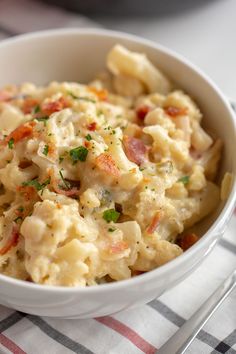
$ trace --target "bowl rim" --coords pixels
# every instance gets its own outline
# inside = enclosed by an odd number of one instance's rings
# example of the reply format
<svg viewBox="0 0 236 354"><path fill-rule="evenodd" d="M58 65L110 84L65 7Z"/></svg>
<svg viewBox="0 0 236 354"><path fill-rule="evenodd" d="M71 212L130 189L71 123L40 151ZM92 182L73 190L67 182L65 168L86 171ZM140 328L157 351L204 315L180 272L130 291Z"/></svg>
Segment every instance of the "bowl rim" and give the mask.
<svg viewBox="0 0 236 354"><path fill-rule="evenodd" d="M120 290L129 286L141 284L143 282L148 282L153 278L161 277L175 269L180 264L188 261L192 255L204 247L217 231L232 215L236 200L236 182L234 174L233 186L228 198L221 212L211 226L198 242L180 256L162 266L149 271L138 276L127 279L102 284L83 287L70 287L49 285L37 284L14 278L0 274L0 283L27 289L30 291L71 294L78 293L88 294ZM111 38L116 39L127 39L137 44L141 44L168 55L188 67L203 79L211 88L216 93L218 97L223 103L227 111L234 129L235 136L236 138L236 123L235 114L232 109L229 102L214 82L200 69L196 65L192 63L182 55L154 41L121 31L116 31L93 27L89 28L62 28L39 31L15 36L11 38L5 39L0 43L0 49L14 44L20 42L24 43L32 39L38 39L52 37L59 37L63 35L72 36L94 36ZM233 168L236 170L236 161Z"/></svg>

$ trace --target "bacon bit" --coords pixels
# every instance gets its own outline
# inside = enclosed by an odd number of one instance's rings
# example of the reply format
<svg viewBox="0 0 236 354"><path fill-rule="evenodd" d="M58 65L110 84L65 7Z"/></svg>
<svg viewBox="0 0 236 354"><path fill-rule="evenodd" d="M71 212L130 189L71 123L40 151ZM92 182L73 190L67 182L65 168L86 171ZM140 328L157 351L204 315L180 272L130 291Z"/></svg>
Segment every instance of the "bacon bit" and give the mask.
<svg viewBox="0 0 236 354"><path fill-rule="evenodd" d="M24 114L28 114L32 112L33 108L34 108L39 104L39 100L32 98L26 98L24 101L22 108L22 112L23 110Z"/></svg>
<svg viewBox="0 0 236 354"><path fill-rule="evenodd" d="M151 107L146 105L142 105L144 106L140 106L136 111L137 118L142 121L144 121L145 118L148 112L149 113L151 111Z"/></svg>
<svg viewBox="0 0 236 354"><path fill-rule="evenodd" d="M74 187L70 189L66 190L59 187L59 180L55 177L54 173L55 172L51 169L48 174L49 174L49 177L51 177L51 184L54 190L57 194L66 195L64 196L70 197L78 195L79 190L77 189L79 188Z"/></svg>
<svg viewBox="0 0 236 354"><path fill-rule="evenodd" d="M98 168L104 172L117 178L120 176L120 172L117 167L114 160L113 160L112 156L108 154L102 153L96 159L96 164Z"/></svg>
<svg viewBox="0 0 236 354"><path fill-rule="evenodd" d="M199 237L194 233L191 233L184 235L177 240L178 245L185 251L191 247L193 245L199 240Z"/></svg>
<svg viewBox="0 0 236 354"><path fill-rule="evenodd" d="M129 248L128 244L124 241L120 241L116 243L111 245L110 248L110 253L115 254L121 253L123 251Z"/></svg>
<svg viewBox="0 0 236 354"><path fill-rule="evenodd" d="M52 113L60 111L71 106L70 101L64 98L65 97L60 97L58 100L49 102L43 103L41 107L42 112L47 115L51 115Z"/></svg>
<svg viewBox="0 0 236 354"><path fill-rule="evenodd" d="M169 106L164 108L165 112L165 113L174 118L178 116L184 115L187 114L187 108L180 108L173 106Z"/></svg>
<svg viewBox="0 0 236 354"><path fill-rule="evenodd" d="M107 90L103 89L98 89L94 87L89 87L88 90L93 93L97 96L99 100L103 100L101 101L107 100L108 96L108 94Z"/></svg>
<svg viewBox="0 0 236 354"><path fill-rule="evenodd" d="M9 239L6 243L5 246L0 249L0 255L3 255L7 253L11 248L16 246L18 242L19 238L19 234L18 227L14 222L13 225L11 235Z"/></svg>
<svg viewBox="0 0 236 354"><path fill-rule="evenodd" d="M17 186L17 191L19 191L23 196L26 201L30 201L31 200L36 196L36 192L37 192L33 186Z"/></svg>
<svg viewBox="0 0 236 354"><path fill-rule="evenodd" d="M140 165L146 160L147 148L143 142L142 140L127 136L124 136L123 140L125 152L128 159L138 165Z"/></svg>
<svg viewBox="0 0 236 354"><path fill-rule="evenodd" d="M90 123L88 126L87 124L87 129L91 131L95 131L97 126L97 123L95 122Z"/></svg>
<svg viewBox="0 0 236 354"><path fill-rule="evenodd" d="M28 160L24 160L19 163L19 168L24 169L31 166L32 164L32 162Z"/></svg>
<svg viewBox="0 0 236 354"><path fill-rule="evenodd" d="M14 144L20 141L33 135L33 127L34 127L36 123L34 122L28 122L18 127L7 136L2 142L5 145L7 145L10 140L13 139L14 140Z"/></svg>
<svg viewBox="0 0 236 354"><path fill-rule="evenodd" d="M160 221L160 219L162 215L162 214L159 210L154 216L151 222L146 231L147 231L148 234L152 234L156 229Z"/></svg>
<svg viewBox="0 0 236 354"><path fill-rule="evenodd" d="M12 96L10 93L4 90L0 90L0 102L6 102L11 100Z"/></svg>
<svg viewBox="0 0 236 354"><path fill-rule="evenodd" d="M59 188L59 185L55 183L56 184L52 184L52 185L54 189L57 194L66 195L64 196L70 197L78 195L78 191L79 192L77 188L72 188L68 190L66 190Z"/></svg>

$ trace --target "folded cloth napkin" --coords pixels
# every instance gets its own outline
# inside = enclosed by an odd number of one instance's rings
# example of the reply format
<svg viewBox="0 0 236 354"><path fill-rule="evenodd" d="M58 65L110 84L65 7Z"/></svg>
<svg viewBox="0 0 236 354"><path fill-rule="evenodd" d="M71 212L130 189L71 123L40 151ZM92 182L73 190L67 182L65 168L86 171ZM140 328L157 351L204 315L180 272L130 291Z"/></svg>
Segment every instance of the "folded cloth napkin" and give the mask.
<svg viewBox="0 0 236 354"><path fill-rule="evenodd" d="M235 236L236 224L236 215L234 215L223 238L204 262L191 276L159 298L144 306L113 315L100 318L84 320L64 320L49 318L43 318L18 312L0 305L0 353L33 354L65 354L73 353L88 354L92 353L101 354L120 354L153 353L172 336L175 332L199 307L236 266L236 240ZM81 16L71 14L54 7L44 5L40 3L27 0L0 0L0 40L13 34L58 27L91 27L98 26L88 19ZM233 292L205 326L186 352L195 354L220 353L236 353L236 292Z"/></svg>

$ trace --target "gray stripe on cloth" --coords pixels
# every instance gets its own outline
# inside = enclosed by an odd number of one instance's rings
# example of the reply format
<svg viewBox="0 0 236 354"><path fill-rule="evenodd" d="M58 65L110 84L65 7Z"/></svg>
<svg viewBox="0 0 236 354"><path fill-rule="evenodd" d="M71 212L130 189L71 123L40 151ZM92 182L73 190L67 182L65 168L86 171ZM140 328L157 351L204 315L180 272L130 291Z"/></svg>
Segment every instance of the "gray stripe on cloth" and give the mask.
<svg viewBox="0 0 236 354"><path fill-rule="evenodd" d="M177 327L181 327L186 321L186 320L171 309L160 301L158 300L154 300L147 305L154 309L164 317L172 323L176 325ZM206 344L208 344L210 347L215 348L218 346L221 341L209 333L203 330L201 330L197 336L197 338ZM236 354L236 351L232 349L234 351L230 354Z"/></svg>
<svg viewBox="0 0 236 354"><path fill-rule="evenodd" d="M27 315L19 312L15 312L13 313L4 319L0 321L0 333L4 332L5 331L9 328L11 327L23 319L23 318Z"/></svg>
<svg viewBox="0 0 236 354"><path fill-rule="evenodd" d="M232 330L234 331L232 332L220 342L218 346L211 352L211 354L222 353L232 354L235 353L235 350L231 348L236 342L236 330Z"/></svg>
<svg viewBox="0 0 236 354"><path fill-rule="evenodd" d="M54 328L41 318L33 315L27 315L26 318L32 322L35 325L43 332L51 338L65 347L69 349L75 353L82 354L93 354L93 352L88 349L81 344L73 340L59 331Z"/></svg>
<svg viewBox="0 0 236 354"><path fill-rule="evenodd" d="M236 329L222 341L224 341L224 343L225 343L232 347L235 343L236 345Z"/></svg>
<svg viewBox="0 0 236 354"><path fill-rule="evenodd" d="M235 254L236 254L236 245L227 240L223 239L221 239L219 244L226 249Z"/></svg>
<svg viewBox="0 0 236 354"><path fill-rule="evenodd" d="M228 347L228 346L224 348L222 347L221 349L218 345L218 349L214 349L210 354L226 354L224 353L229 354L235 354L236 351L232 348Z"/></svg>

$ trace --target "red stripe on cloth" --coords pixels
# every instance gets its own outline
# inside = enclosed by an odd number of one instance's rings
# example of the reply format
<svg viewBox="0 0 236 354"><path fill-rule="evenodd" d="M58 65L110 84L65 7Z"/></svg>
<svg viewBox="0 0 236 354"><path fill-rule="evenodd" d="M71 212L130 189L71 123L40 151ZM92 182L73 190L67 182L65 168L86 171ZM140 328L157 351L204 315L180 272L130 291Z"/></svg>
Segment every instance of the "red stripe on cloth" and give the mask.
<svg viewBox="0 0 236 354"><path fill-rule="evenodd" d="M0 333L0 342L3 346L9 350L14 354L25 354L27 353L23 351L20 347L7 337L4 335Z"/></svg>
<svg viewBox="0 0 236 354"><path fill-rule="evenodd" d="M130 341L138 348L146 354L153 354L155 353L157 349L149 343L137 333L133 330L121 322L113 318L113 317L106 316L104 317L96 318L95 320L112 329L120 334L126 338Z"/></svg>

